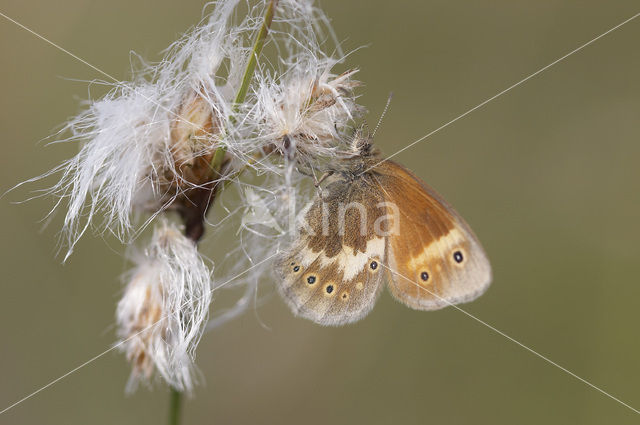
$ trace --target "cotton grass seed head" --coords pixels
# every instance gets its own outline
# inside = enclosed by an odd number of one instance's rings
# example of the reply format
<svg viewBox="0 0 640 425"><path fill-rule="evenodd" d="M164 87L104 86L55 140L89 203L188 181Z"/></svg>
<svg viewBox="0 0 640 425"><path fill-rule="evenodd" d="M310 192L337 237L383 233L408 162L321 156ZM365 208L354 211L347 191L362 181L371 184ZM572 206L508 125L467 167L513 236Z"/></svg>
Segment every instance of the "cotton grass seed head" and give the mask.
<svg viewBox="0 0 640 425"><path fill-rule="evenodd" d="M180 391L190 392L195 384L194 365L195 351L208 317L208 311L211 300L211 272L199 254L193 241L187 239L177 227L164 222L155 230L151 243L137 261L137 265L131 274L123 296L117 308L118 335L121 339L120 347L133 367L127 390L134 391L140 381L149 382L155 371L171 386Z"/></svg>
<svg viewBox="0 0 640 425"><path fill-rule="evenodd" d="M78 238L93 224L100 231L109 231L125 242L136 226L132 215L138 208L152 216L172 204L184 188L203 184L202 165L216 148L220 129L230 112L233 89L231 80L218 81L217 75L225 58L232 69L242 62L246 54L238 40L243 31L251 30L251 26L238 27L230 25L230 17L238 1L222 1L214 8L209 18L169 48L163 60L157 64L142 63L130 83L116 82L113 88L104 98L89 102L86 110L70 121L61 134L71 134L62 141L80 142L80 153L54 170L62 173L60 180L48 191L69 202L64 227L70 253ZM100 224L93 223L99 214L105 218Z"/></svg>
<svg viewBox="0 0 640 425"><path fill-rule="evenodd" d="M310 181L331 161L350 155L348 139L364 109L357 104L355 70L343 66L344 55L323 13L309 0L255 1L221 0L206 5L207 17L163 52L163 59L154 64L139 59L130 82L114 82L107 96L87 102L85 110L67 124L59 140L79 143L79 153L44 176L59 172L60 180L48 191L59 199L56 208L68 203L63 232L69 255L77 241L89 229L112 233L125 244L132 244L148 224L156 223L153 239L143 254L137 256L117 312L119 344L133 366L128 390L158 375L178 391L191 391L194 385L194 351L201 336L211 298L210 270L195 247L209 223L210 234L233 223L236 237L226 248L225 263L232 265L217 280L256 289L259 280L273 277L270 262L262 261L277 252L294 236L298 214L316 192ZM239 196L235 204L208 215L210 205L230 186ZM273 5L277 5L262 54L256 54L254 41ZM231 311L238 311L250 305L245 295ZM184 231L166 220L182 221Z"/></svg>
<svg viewBox="0 0 640 425"><path fill-rule="evenodd" d="M265 151L275 150L291 159L295 157L302 161L313 162L316 157L335 155L350 121L361 112L355 102L353 90L359 83L351 78L358 71L354 70L336 76L331 71L335 61L312 58L298 59L288 67L288 73L275 80L267 78L257 88L256 96L257 100L250 119L260 123L257 144L265 143Z"/></svg>
<svg viewBox="0 0 640 425"><path fill-rule="evenodd" d="M62 140L80 143L80 153L54 170L61 172L61 179L49 190L60 199L58 205L69 202L63 227L69 254L80 236L92 227L99 232L109 231L126 243L159 214L168 209L177 210L186 221L189 216L206 214L208 206L193 209L192 205L205 203L215 192L218 183L247 168L263 173L272 172L286 161L313 166L319 158L338 154L353 120L362 112L352 91L359 83L353 79L354 71L339 70L343 55L338 45L327 46L339 56L334 58L324 52L332 33L325 16L307 0L283 0L279 2L267 45L279 55L276 60L260 60L248 84L246 98L237 103L236 95L243 82L244 69L252 53L252 36L259 31L266 5L261 2L248 8L248 14L240 20L237 15L239 0L222 0L206 6L209 16L167 49L162 60L155 64L139 60L131 82L113 82L113 89L101 99L88 102L86 110L70 121L63 131L68 135ZM211 166L216 151L224 152L221 168L214 170ZM291 183L292 165L285 165L283 185Z"/></svg>

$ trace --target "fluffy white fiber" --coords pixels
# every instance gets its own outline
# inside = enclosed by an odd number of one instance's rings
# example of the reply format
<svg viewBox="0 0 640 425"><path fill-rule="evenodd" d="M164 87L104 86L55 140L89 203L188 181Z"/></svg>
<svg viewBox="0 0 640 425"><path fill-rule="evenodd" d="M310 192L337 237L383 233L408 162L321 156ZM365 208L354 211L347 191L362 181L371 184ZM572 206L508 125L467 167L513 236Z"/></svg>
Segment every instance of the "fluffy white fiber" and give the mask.
<svg viewBox="0 0 640 425"><path fill-rule="evenodd" d="M248 285L243 296L227 315L216 318L211 324L216 326L245 310L260 278L272 276L269 262L259 262L278 251L294 230L296 213L309 199L308 176L348 150L346 144L354 119L363 112L352 91L359 83L352 79L356 71L341 67L343 55L323 14L308 0L279 0L265 48L251 77L246 97L239 105L234 103L268 2L246 3L235 0L222 0L206 5L209 16L166 50L163 60L152 65L141 60L131 82L117 82L104 98L88 102L86 110L67 124L65 140L80 143L80 153L46 175L61 172L61 179L48 191L59 198L56 209L68 204L63 229L69 256L79 237L89 229L113 233L126 245L134 241L142 229L168 210L178 211L185 224L206 198L202 193L218 195L222 188L235 187L242 200L208 226L206 232L214 233L223 225L237 225L237 244L227 248L228 276L216 276L220 282L251 266L251 270L233 283ZM132 275L116 313L122 346L134 368L128 389L157 372L173 387L184 392L193 389L193 353L202 333L211 297L210 273L192 240L187 239L176 226L162 222ZM216 150L224 151L224 171L210 168Z"/></svg>
<svg viewBox="0 0 640 425"><path fill-rule="evenodd" d="M220 118L230 114L229 102L234 89L216 83L216 75L223 61L228 57L232 75L237 75L237 67L247 54L237 41L243 31L251 31L253 27L229 27L229 19L238 1L225 1L219 3L208 20L170 47L163 61L154 65L144 65L131 83L116 83L112 91L102 99L90 102L87 110L69 122L66 128L71 134L65 141L81 142L81 152L62 166L62 178L50 191L63 198L68 198L68 209L66 214L64 228L70 250L100 212L105 220L96 228L111 231L125 241L133 226L132 211L135 205L156 212L167 204L160 181L167 173L175 173L171 142L171 130L173 122L184 119L175 113L184 98L190 91L200 92Z"/></svg>
<svg viewBox="0 0 640 425"><path fill-rule="evenodd" d="M148 382L156 370L170 386L178 390L190 392L194 385L194 367L195 351L208 317L208 311L212 295L210 280L211 272L199 254L193 241L184 237L180 229L165 222L156 229L151 243L132 272L123 297L117 307L118 334L121 339L120 349L125 352L133 367L127 390L132 392L141 380Z"/></svg>
<svg viewBox="0 0 640 425"><path fill-rule="evenodd" d="M327 37L319 28L327 19L306 0L279 2L268 45L273 45L279 56L274 62L260 61L251 82L246 100L232 109L233 100L251 50L251 37L259 29L265 4L249 8L249 13L239 24L232 21L239 2L235 0L214 2L205 9L212 10L211 15L168 49L163 60L154 65L142 64L131 83L115 83L112 91L102 99L89 102L86 110L66 125L70 135L65 141L81 142L80 153L60 167L63 176L50 191L69 203L64 225L69 251L84 232L92 225L100 232L108 230L125 242L139 223L135 223L132 214L138 209L152 215L171 205L172 200L188 187L206 182L187 182L176 168L171 130L175 125L189 119L178 112L183 101L194 93L203 100L221 125L221 133L213 134L191 153L193 157L210 154L223 144L235 169L247 166L262 171L272 170L271 165L260 168L265 162L254 163L255 157L275 150L280 154L295 148L305 161L339 152L343 134L350 119L360 111L350 92L358 83L351 80L353 70L335 76L332 70L341 58L328 57L320 47ZM168 190L166 183L179 190ZM94 223L99 216L103 221Z"/></svg>

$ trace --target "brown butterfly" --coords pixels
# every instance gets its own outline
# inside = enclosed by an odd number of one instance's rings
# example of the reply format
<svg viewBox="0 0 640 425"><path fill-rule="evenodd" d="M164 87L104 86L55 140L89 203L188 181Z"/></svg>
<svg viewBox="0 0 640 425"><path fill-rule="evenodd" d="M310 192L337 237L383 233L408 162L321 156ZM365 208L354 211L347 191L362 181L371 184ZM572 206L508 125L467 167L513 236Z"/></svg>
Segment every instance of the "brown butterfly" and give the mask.
<svg viewBox="0 0 640 425"><path fill-rule="evenodd" d="M475 299L487 289L491 281L491 268L484 250L468 225L436 192L403 166L390 160L381 160L367 136L356 135L353 144L354 156L325 175L327 183L305 214L296 242L276 263L281 280L277 287L295 314L323 325L340 325L354 322L364 317L373 307L386 279L391 293L409 307L420 310L433 310Z"/></svg>

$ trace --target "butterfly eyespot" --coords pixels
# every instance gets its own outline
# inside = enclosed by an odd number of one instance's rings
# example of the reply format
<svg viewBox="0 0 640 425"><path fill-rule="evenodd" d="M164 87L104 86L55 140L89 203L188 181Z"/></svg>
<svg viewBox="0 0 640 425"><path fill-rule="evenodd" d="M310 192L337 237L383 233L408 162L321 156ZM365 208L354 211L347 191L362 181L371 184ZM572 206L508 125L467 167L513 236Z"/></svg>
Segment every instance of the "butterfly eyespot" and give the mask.
<svg viewBox="0 0 640 425"><path fill-rule="evenodd" d="M341 299L344 301L346 301L349 297L348 291L347 293L346 291L341 294Z"/></svg>
<svg viewBox="0 0 640 425"><path fill-rule="evenodd" d="M327 293L327 294L331 294L334 290L334 286L330 284L326 286L325 289Z"/></svg>
<svg viewBox="0 0 640 425"><path fill-rule="evenodd" d="M372 270L376 270L378 268L378 264L377 261L373 261L370 263L370 267Z"/></svg>
<svg viewBox="0 0 640 425"><path fill-rule="evenodd" d="M293 267L293 271L297 273L298 271L299 273L300 268L301 267L297 265Z"/></svg>
<svg viewBox="0 0 640 425"><path fill-rule="evenodd" d="M306 279L307 283L311 285L315 283L316 281L316 276L312 275L309 275Z"/></svg>
<svg viewBox="0 0 640 425"><path fill-rule="evenodd" d="M430 277L428 273L429 272L423 271L420 275L421 280L426 282L429 278Z"/></svg>
<svg viewBox="0 0 640 425"><path fill-rule="evenodd" d="M453 258L456 263L462 263L462 262L464 259L463 255L461 251L455 251L453 254Z"/></svg>
<svg viewBox="0 0 640 425"><path fill-rule="evenodd" d="M295 265L295 262L291 262L290 265L293 266Z"/></svg>
<svg viewBox="0 0 640 425"><path fill-rule="evenodd" d="M355 286L356 286L356 289L361 290L364 288L364 283L362 282L357 282Z"/></svg>

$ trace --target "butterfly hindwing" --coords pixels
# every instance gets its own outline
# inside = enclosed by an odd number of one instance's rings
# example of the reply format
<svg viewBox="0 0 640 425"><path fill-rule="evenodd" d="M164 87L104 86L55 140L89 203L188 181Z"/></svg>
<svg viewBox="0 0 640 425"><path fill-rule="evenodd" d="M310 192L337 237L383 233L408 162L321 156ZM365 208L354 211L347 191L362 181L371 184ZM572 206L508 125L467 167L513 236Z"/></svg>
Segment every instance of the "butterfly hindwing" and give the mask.
<svg viewBox="0 0 640 425"><path fill-rule="evenodd" d="M383 200L381 193L372 185L361 186L364 182L352 183L338 177L323 190L323 194L314 202L305 215L306 225L300 227L298 240L294 247L281 258L277 265L281 279L278 289L295 314L324 325L339 325L354 322L365 316L371 309L383 286L384 270L379 264L386 259L386 240L373 232L374 221L385 212L376 205ZM361 221L361 213L366 219Z"/></svg>

